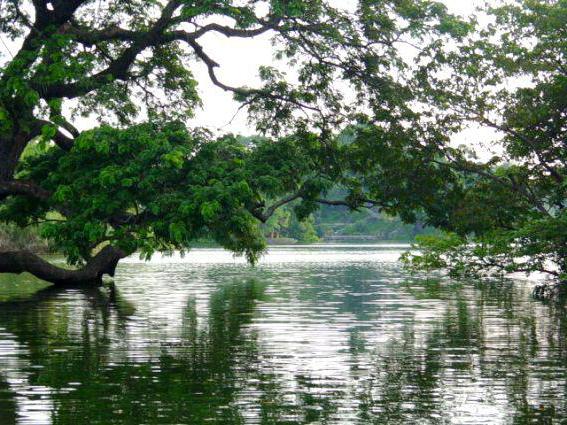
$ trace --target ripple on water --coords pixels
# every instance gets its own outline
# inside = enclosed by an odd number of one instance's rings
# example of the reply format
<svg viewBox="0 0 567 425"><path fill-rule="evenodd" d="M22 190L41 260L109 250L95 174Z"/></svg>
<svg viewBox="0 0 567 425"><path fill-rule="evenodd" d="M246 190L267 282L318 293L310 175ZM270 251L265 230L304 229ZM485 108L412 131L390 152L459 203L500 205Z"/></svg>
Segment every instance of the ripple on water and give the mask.
<svg viewBox="0 0 567 425"><path fill-rule="evenodd" d="M254 269L228 253L214 249L196 249L186 256L158 257L146 264L132 256L119 266L115 290L70 290L48 289L0 299L0 423L56 423L60 424L169 423L269 424L274 423L368 424L459 424L556 423L566 415L567 366L566 319L563 309L530 301L527 284L507 282L492 284L450 282L445 279L405 275L396 261L404 246L337 246L277 247Z"/></svg>

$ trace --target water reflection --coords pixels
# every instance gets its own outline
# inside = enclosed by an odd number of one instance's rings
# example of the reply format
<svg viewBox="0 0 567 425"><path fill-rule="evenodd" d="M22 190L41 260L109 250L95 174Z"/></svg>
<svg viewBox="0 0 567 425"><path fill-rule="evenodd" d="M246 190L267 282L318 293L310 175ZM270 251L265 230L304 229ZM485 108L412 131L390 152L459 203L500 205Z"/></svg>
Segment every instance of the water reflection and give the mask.
<svg viewBox="0 0 567 425"><path fill-rule="evenodd" d="M71 424L155 423L288 424L310 423L331 424L559 423L567 414L567 375L566 316L563 307L532 302L527 287L518 282L464 283L404 276L393 259L393 250L340 247L296 250L300 258L286 263L292 252L286 248L255 270L223 259L220 264L211 263L211 250L200 252L202 262L172 258L145 264L132 260L119 270L115 288L84 290L42 289L32 295L13 294L0 303L0 424L22 423Z"/></svg>

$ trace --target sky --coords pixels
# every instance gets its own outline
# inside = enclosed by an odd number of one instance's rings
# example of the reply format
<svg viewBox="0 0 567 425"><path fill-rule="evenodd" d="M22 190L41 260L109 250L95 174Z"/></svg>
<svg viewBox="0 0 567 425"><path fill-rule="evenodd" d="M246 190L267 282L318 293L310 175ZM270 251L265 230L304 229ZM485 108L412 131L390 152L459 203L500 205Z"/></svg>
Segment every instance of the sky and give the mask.
<svg viewBox="0 0 567 425"><path fill-rule="evenodd" d="M220 34L211 32L202 38L201 42L207 52L220 66L217 70L217 74L220 80L232 86L252 86L259 85L258 68L262 65L276 65L272 55L271 36L267 34L251 39L228 38ZM203 101L202 108L198 109L194 118L189 121L190 125L208 128L217 134L232 133L247 135L254 134L254 126L248 123L245 110L237 113L239 104L232 99L232 93L228 93L210 83L206 68L202 63L196 62L192 69L199 84L198 89ZM460 134L455 143L479 146L479 140L494 140L494 134L492 130L475 127ZM448 8L450 12L465 16L474 13L475 9L483 4L485 0L441 0ZM0 45L0 65L9 57L8 48L12 53L17 51L18 45L3 39ZM77 127L82 130L96 126L96 119L86 118L74 122ZM354 0L329 0L337 7L346 8L354 4ZM482 146L479 153L484 157L489 157L492 153Z"/></svg>
<svg viewBox="0 0 567 425"><path fill-rule="evenodd" d="M210 33L202 39L204 48L221 65L217 70L218 78L225 83L235 86L259 84L257 72L259 65L271 65L275 63L272 57L273 50L270 43L270 36L266 35L253 39L232 39L216 33ZM254 126L248 123L245 111L237 113L239 104L232 100L232 95L213 85L208 78L205 66L197 63L193 71L199 82L199 92L203 101L202 109L198 110L195 117L189 122L194 125L208 128L219 134L230 133L246 135L251 135L255 133ZM466 145L474 149L480 159L487 160L500 151L493 141L499 137L492 129L479 126L472 126L452 138L454 145ZM467 16L475 13L475 9L483 5L485 0L441 0L448 8L451 13ZM336 7L344 7L344 3L352 3L351 0L330 0Z"/></svg>
<svg viewBox="0 0 567 425"><path fill-rule="evenodd" d="M253 39L231 39L216 33L210 33L201 40L206 51L221 65L217 72L220 80L234 86L259 84L257 73L258 67L262 65L274 65L275 63L272 57L273 50L270 43L270 38L269 34ZM239 105L232 100L232 95L213 85L208 78L205 66L197 63L193 71L199 82L199 92L203 100L203 108L197 112L196 117L190 122L196 125L213 129L221 133L231 132L246 135L255 133L253 125L249 125L244 111L235 116ZM474 13L475 8L480 6L485 2L478 0L442 0L447 6L450 12L465 16ZM336 7L343 7L348 3L354 3L350 0L330 0ZM477 130L474 130L471 135L477 134Z"/></svg>

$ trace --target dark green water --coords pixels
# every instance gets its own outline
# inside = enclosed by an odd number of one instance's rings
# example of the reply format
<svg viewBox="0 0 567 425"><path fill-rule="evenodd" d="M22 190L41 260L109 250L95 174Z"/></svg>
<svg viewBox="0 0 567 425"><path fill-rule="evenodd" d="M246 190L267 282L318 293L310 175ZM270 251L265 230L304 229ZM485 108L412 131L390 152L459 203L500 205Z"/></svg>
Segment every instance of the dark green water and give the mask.
<svg viewBox="0 0 567 425"><path fill-rule="evenodd" d="M119 267L115 291L41 288L29 281L4 276L0 282L0 424L392 424L567 424L567 316L562 308L531 301L528 284L522 282L460 283L404 275L395 261L400 252L394 247L339 247L277 248L254 270L216 249L196 250L185 258L160 258L146 265L132 258Z"/></svg>

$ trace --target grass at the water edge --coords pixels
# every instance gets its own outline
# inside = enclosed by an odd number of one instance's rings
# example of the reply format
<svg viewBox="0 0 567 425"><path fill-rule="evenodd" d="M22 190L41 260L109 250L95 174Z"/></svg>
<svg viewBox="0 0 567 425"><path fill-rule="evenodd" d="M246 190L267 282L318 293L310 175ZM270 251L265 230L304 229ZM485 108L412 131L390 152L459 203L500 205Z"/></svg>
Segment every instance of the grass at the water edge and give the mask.
<svg viewBox="0 0 567 425"><path fill-rule="evenodd" d="M39 291L51 285L44 281L42 281L28 274L17 275L13 274L4 274L0 276L0 302L14 301L29 298Z"/></svg>

